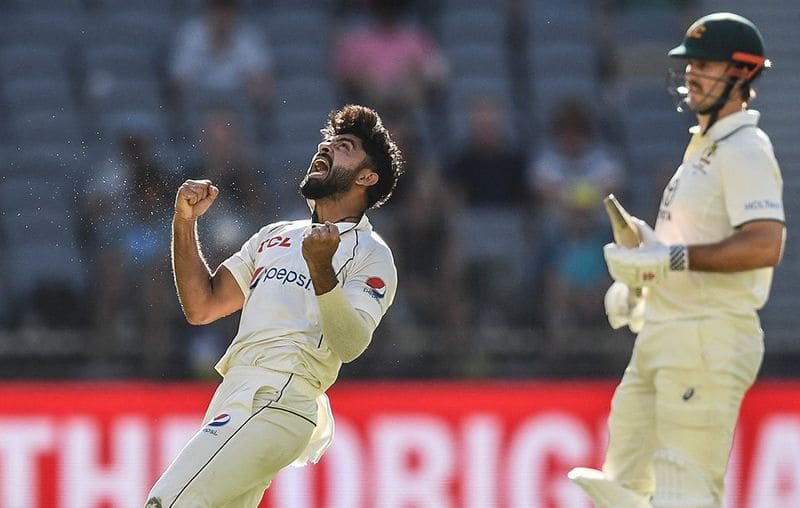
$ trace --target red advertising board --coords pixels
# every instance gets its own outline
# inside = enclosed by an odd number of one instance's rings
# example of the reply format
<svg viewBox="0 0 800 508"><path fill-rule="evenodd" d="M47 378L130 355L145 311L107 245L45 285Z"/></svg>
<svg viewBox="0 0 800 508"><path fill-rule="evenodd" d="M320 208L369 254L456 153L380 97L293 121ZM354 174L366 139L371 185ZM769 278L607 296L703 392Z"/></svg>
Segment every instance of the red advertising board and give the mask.
<svg viewBox="0 0 800 508"><path fill-rule="evenodd" d="M329 392L337 424L334 443L318 465L283 471L273 483L261 506L287 508L407 508L420 507L485 508L492 507L591 508L588 500L564 476L575 465L598 466L605 444L605 421L614 384L610 382L375 382L367 383L339 383ZM0 508L141 507L150 485L197 427L214 386L199 384L84 383L34 384L0 384ZM747 395L730 464L727 508L800 508L800 382L761 382Z"/></svg>

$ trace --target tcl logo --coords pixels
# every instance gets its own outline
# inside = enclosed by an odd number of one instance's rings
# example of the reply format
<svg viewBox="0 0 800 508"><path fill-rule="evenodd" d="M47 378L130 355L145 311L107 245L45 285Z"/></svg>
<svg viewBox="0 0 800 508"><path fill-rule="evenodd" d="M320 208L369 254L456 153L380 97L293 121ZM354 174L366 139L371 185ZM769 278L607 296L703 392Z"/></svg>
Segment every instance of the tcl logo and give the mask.
<svg viewBox="0 0 800 508"><path fill-rule="evenodd" d="M257 252L262 252L264 248L281 247L290 247L291 245L289 237L274 236L262 242L259 247Z"/></svg>

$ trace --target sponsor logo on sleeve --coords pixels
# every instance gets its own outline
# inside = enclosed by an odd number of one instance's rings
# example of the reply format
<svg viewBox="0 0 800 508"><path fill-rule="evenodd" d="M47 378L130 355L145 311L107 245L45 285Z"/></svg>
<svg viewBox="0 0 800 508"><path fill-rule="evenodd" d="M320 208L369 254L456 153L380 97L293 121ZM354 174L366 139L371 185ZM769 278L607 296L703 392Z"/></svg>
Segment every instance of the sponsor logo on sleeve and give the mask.
<svg viewBox="0 0 800 508"><path fill-rule="evenodd" d="M377 300L384 298L386 291L386 284L381 278L377 277L371 277L366 280L366 288L363 290L368 293Z"/></svg>
<svg viewBox="0 0 800 508"><path fill-rule="evenodd" d="M229 414L223 413L216 416L212 421L208 423L208 426L214 427L218 427L223 426L228 423L229 423L231 418Z"/></svg>
<svg viewBox="0 0 800 508"><path fill-rule="evenodd" d="M781 209L781 204L777 202L769 200L755 200L749 202L745 204L744 209L749 211L752 210L763 210L770 209L777 210Z"/></svg>
<svg viewBox="0 0 800 508"><path fill-rule="evenodd" d="M225 425L229 423L231 419L230 415L226 413L221 413L215 417L207 424L203 430L203 432L216 436L218 435L217 431L216 429Z"/></svg>

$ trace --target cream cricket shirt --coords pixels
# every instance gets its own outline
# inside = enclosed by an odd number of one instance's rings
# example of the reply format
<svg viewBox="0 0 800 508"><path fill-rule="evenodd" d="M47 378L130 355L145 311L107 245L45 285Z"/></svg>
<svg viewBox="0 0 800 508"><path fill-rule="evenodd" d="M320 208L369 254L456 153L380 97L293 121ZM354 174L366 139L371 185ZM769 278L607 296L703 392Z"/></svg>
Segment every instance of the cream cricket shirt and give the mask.
<svg viewBox="0 0 800 508"><path fill-rule="evenodd" d="M666 244L701 244L718 242L734 234L737 227L751 221L764 219L784 222L782 195L782 177L768 136L758 127L759 112L750 110L732 114L720 120L703 136L695 126L682 163L664 191L655 228L658 238ZM648 297L647 308L647 321L659 321L729 315L752 316L767 300L773 272L772 267L734 273L714 273L694 271L671 272L663 282L652 289Z"/></svg>
<svg viewBox="0 0 800 508"><path fill-rule="evenodd" d="M263 228L243 245L241 250L222 263L236 279L245 296L238 332L225 354L215 367L223 376L234 365L258 365L273 370L300 375L324 392L335 380L342 363L322 337L318 304L306 264L301 252L303 235L311 226L310 220L273 223ZM347 298L357 311L369 315L373 331L392 302L396 291L397 276L391 250L375 231L365 215L357 224L344 222L336 224L340 232L340 244L333 258L333 268Z"/></svg>

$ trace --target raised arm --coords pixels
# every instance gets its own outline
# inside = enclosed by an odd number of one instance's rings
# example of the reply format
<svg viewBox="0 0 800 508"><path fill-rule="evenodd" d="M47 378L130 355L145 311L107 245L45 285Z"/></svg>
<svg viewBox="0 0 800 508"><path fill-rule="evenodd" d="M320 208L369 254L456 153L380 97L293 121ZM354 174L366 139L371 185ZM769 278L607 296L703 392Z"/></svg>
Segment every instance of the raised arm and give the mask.
<svg viewBox="0 0 800 508"><path fill-rule="evenodd" d="M188 180L179 187L175 203L175 214L173 218L171 252L174 277L179 300L188 323L198 325L207 324L243 308L244 296L232 274L222 265L213 274L203 256L198 240L197 219L207 211L220 192L209 180Z"/></svg>
<svg viewBox="0 0 800 508"><path fill-rule="evenodd" d="M374 326L370 326L368 317L353 307L352 303L347 299L331 264L331 260L340 242L339 232L334 224L326 221L325 225L313 229L303 239L302 253L309 269L320 310L323 336L330 347L344 363L351 362L365 351L371 340Z"/></svg>

